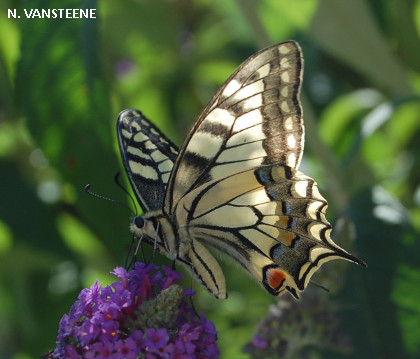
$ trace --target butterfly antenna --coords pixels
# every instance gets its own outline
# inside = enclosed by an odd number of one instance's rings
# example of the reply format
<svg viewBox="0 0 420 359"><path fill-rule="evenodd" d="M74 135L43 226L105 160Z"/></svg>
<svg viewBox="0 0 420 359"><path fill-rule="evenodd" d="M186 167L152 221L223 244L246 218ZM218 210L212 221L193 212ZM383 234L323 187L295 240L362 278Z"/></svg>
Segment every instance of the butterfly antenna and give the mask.
<svg viewBox="0 0 420 359"><path fill-rule="evenodd" d="M134 211L129 207L123 203L113 199L101 195L91 191L90 188L90 184L87 184L84 189L86 193L96 198L98 198L118 205L128 210L134 215L135 215Z"/></svg>
<svg viewBox="0 0 420 359"><path fill-rule="evenodd" d="M121 190L128 196L135 210L131 212L136 216L138 215L136 204L131 193L127 190L125 186L122 185L119 178L121 173L119 171L115 174L114 179L115 182Z"/></svg>

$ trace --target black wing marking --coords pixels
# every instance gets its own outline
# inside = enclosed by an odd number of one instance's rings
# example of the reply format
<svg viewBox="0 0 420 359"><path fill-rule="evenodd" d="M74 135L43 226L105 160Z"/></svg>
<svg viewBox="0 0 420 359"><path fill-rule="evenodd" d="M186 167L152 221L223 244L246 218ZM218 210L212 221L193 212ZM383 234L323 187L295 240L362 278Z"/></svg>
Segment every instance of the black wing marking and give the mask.
<svg viewBox="0 0 420 359"><path fill-rule="evenodd" d="M134 109L127 109L120 113L117 124L118 141L123 162L133 190L142 209L145 212L157 210L161 210L163 206L166 187L175 161L178 155L178 148L155 126L139 111Z"/></svg>

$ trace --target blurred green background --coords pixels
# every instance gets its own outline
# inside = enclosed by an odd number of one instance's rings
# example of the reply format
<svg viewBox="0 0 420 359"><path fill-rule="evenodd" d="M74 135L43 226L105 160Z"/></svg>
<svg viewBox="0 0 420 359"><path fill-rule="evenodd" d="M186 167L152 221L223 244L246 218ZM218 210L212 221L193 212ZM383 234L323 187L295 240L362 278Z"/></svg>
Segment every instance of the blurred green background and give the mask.
<svg viewBox="0 0 420 359"><path fill-rule="evenodd" d="M327 215L335 227L335 240L368 263L367 269L346 263L327 263L313 280L331 289L329 294L312 285L305 292L322 298L322 305L335 316L334 330L347 338L346 348L335 347L321 315L312 315L309 323L300 323L298 306L290 313L298 317L271 331L278 337L290 331L296 340L284 339L289 352L281 358L420 358L420 159L420 0L236 0L171 0L103 1L85 0L19 1L5 0L0 3L0 358L31 359L54 347L59 320L75 300L80 289L91 285L97 279L108 285L114 281L109 272L123 261L131 239L128 229L131 214L127 210L84 194L84 186L90 182L92 191L128 204L127 196L114 184L114 174L122 168L114 130L119 111L136 106L178 144L215 91L242 61L262 47L293 38L302 45L305 61L303 100L307 142L301 170L316 179L330 206ZM216 323L223 358L250 358L242 350L275 301L235 265L224 260L230 298L220 303L193 284L199 293L195 305ZM25 19L23 8L97 8L98 19ZM9 19L7 10L17 8L21 19ZM156 255L156 262L171 265L169 261ZM189 274L184 285L192 286Z"/></svg>

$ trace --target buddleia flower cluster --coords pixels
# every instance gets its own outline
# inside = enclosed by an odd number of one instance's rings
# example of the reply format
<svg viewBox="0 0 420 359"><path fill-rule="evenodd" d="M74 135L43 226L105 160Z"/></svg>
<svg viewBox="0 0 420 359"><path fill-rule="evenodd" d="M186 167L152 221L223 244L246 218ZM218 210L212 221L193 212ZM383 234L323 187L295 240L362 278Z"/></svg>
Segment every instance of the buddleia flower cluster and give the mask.
<svg viewBox="0 0 420 359"><path fill-rule="evenodd" d="M136 263L134 270L128 272L122 268L116 268L112 273L119 278L119 281L104 287L97 282L88 289L82 290L69 313L63 316L59 325L59 331L55 350L43 356L49 358L89 359L94 358L118 359L199 358L216 358L220 355L217 345L217 333L213 324L202 313L199 318L185 300L195 292L181 288L177 282L182 275L164 266L160 268L151 264Z"/></svg>

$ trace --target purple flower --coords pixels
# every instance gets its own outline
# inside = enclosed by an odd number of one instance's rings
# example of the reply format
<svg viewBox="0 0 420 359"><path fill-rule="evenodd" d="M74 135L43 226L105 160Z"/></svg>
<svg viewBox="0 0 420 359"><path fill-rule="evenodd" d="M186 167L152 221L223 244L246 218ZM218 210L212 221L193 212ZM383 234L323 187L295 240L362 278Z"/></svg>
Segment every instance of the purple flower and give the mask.
<svg viewBox="0 0 420 359"><path fill-rule="evenodd" d="M261 335L255 334L252 340L252 345L256 348L261 349L265 349L268 345L268 341L260 336Z"/></svg>
<svg viewBox="0 0 420 359"><path fill-rule="evenodd" d="M136 359L137 357L138 349L135 338L130 337L125 340L120 339L116 342L114 347L116 352L122 354L125 359Z"/></svg>
<svg viewBox="0 0 420 359"><path fill-rule="evenodd" d="M150 347L161 348L165 347L169 340L169 336L166 329L165 328L161 328L157 329L149 328L146 332L146 337L144 341L144 345L146 348Z"/></svg>
<svg viewBox="0 0 420 359"><path fill-rule="evenodd" d="M198 318L185 299L195 293L190 290L184 290L176 282L183 276L167 267L160 268L152 264L136 263L134 271L128 272L119 266L112 272L119 280L111 285L103 287L97 281L89 288L81 291L77 300L70 309L69 314L65 314L60 321L56 347L50 357L57 358L115 359L159 358L177 359L190 358L217 358L220 353L217 346L217 333L213 324L202 315Z"/></svg>
<svg viewBox="0 0 420 359"><path fill-rule="evenodd" d="M104 358L111 358L114 351L114 343L107 341L109 342L98 342L93 345L94 350L95 350L99 357Z"/></svg>

